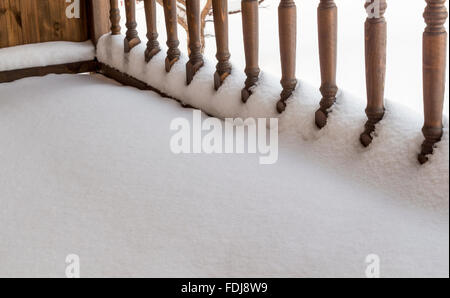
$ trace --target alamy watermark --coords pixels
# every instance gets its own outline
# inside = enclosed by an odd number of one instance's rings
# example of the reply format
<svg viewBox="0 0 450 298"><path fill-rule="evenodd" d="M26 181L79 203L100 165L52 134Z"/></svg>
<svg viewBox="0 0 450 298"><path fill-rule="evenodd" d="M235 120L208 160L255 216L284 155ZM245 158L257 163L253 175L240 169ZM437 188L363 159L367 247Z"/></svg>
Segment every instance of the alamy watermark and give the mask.
<svg viewBox="0 0 450 298"><path fill-rule="evenodd" d="M71 19L75 18L79 19L81 17L80 14L80 0L65 0L66 3L70 3L66 8L66 9L65 13L67 18Z"/></svg>
<svg viewBox="0 0 450 298"><path fill-rule="evenodd" d="M68 254L65 260L66 264L65 274L67 278L80 278L80 257L76 254Z"/></svg>
<svg viewBox="0 0 450 298"><path fill-rule="evenodd" d="M171 120L170 129L177 132L172 137L170 141L170 149L175 154L196 154L200 153L213 154L228 154L232 153L241 154L247 153L254 154L259 153L259 163L264 165L277 163L278 157L278 118L249 118L245 119L237 118L226 118L224 122L216 118L208 118L202 119L201 111L197 110L193 110L193 116L192 121L185 118L178 118ZM269 122L269 128L266 126Z"/></svg>
<svg viewBox="0 0 450 298"><path fill-rule="evenodd" d="M380 18L381 16L381 4L380 0L366 0L366 5L367 3L366 10L369 18Z"/></svg>
<svg viewBox="0 0 450 298"><path fill-rule="evenodd" d="M367 278L380 278L381 274L380 269L381 260L379 256L375 254L371 254L366 257L365 261L367 265L366 269L365 274Z"/></svg>

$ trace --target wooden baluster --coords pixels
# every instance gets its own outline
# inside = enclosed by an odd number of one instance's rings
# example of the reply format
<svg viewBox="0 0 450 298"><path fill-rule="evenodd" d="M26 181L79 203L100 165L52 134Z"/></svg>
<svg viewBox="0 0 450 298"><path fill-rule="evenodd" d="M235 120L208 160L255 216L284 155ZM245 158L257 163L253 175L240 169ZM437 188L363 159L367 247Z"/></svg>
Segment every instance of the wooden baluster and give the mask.
<svg viewBox="0 0 450 298"><path fill-rule="evenodd" d="M336 100L336 96L338 89L336 85L337 55L337 6L333 0L321 0L318 9L318 21L319 43L320 64L321 72L321 80L322 82L320 90L322 95L322 99L320 103L320 108L315 115L315 123L319 128L323 128L326 124L329 111Z"/></svg>
<svg viewBox="0 0 450 298"><path fill-rule="evenodd" d="M147 47L145 53L145 61L148 62L161 50L157 38L158 38L156 18L156 0L144 0L144 5L146 18L147 30L147 40L148 38Z"/></svg>
<svg viewBox="0 0 450 298"><path fill-rule="evenodd" d="M375 130L375 125L382 120L385 112L384 103L385 74L386 72L386 54L387 32L387 24L384 17L387 6L386 0L369 0L365 5L368 17L365 23L365 49L367 104L366 113L368 120L365 125L365 129L360 138L361 143L366 147L370 145L373 139L372 135Z"/></svg>
<svg viewBox="0 0 450 298"><path fill-rule="evenodd" d="M126 16L126 26L127 28L126 37L124 41L124 46L125 54L129 52L136 46L141 42L139 37L138 36L136 17L136 0L125 0Z"/></svg>
<svg viewBox="0 0 450 298"><path fill-rule="evenodd" d="M428 159L427 155L432 154L435 144L441 140L443 133L442 115L443 111L443 105L445 92L446 74L447 34L444 25L448 15L445 5L446 0L426 0L427 4L424 15L425 21L427 25L423 37L423 77L424 109L424 125L422 130L425 138L418 159L421 164L427 163Z"/></svg>
<svg viewBox="0 0 450 298"><path fill-rule="evenodd" d="M190 53L189 60L186 66L186 80L188 86L191 83L194 77L197 72L204 64L203 57L201 52L202 46L200 38L200 0L187 0L186 3L186 10L188 26L189 36L189 45Z"/></svg>
<svg viewBox="0 0 450 298"><path fill-rule="evenodd" d="M296 64L296 43L297 21L297 14L295 2L292 0L281 0L279 7L279 26L280 48L281 59L282 77L281 84L283 88L280 99L277 104L277 111L281 114L286 108L286 101L292 94L297 84L297 80L295 76Z"/></svg>
<svg viewBox="0 0 450 298"><path fill-rule="evenodd" d="M120 12L119 7L118 0L110 0L110 12L111 30L111 34L114 35L120 35L121 33L120 20Z"/></svg>
<svg viewBox="0 0 450 298"><path fill-rule="evenodd" d="M242 12L242 19L244 43L246 65L245 72L247 76L244 89L242 91L242 101L245 103L252 94L250 89L255 85L259 78L260 70L258 63L259 57L259 25L258 0L242 0L241 4Z"/></svg>
<svg viewBox="0 0 450 298"><path fill-rule="evenodd" d="M167 37L167 47L168 45L167 57L165 61L165 66L166 72L170 72L173 65L179 60L180 56L179 43L177 29L177 4L176 0L164 0L163 2L165 18Z"/></svg>
<svg viewBox="0 0 450 298"><path fill-rule="evenodd" d="M216 68L216 72L214 76L214 85L216 90L218 90L224 81L231 73L232 67L229 61L230 57L229 47L228 46L229 42L228 35L228 7L227 0L212 0L212 4L214 17L214 23L216 39L217 51L216 57L218 61Z"/></svg>

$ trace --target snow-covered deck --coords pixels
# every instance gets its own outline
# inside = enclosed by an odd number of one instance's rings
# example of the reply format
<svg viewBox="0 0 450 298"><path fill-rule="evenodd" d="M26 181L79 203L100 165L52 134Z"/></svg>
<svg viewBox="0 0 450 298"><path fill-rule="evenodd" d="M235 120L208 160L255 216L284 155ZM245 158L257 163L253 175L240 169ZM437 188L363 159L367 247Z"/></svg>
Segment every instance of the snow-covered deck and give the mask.
<svg viewBox="0 0 450 298"><path fill-rule="evenodd" d="M304 85L295 93L303 102L293 103L280 120L280 150L278 163L261 167L255 155L173 155L169 149L170 123L176 117L192 118L192 110L182 108L175 101L162 98L154 93L121 86L100 76L51 75L43 78L31 78L0 85L0 265L0 276L64 276L65 256L71 253L79 254L82 264L82 276L234 276L348 276L365 277L365 256L374 253L381 257L382 276L448 276L449 225L448 208L448 136L444 140L432 161L423 167L416 165L415 154L421 137L415 117L397 113L394 105L380 130L380 135L369 149L360 149L357 131L365 116L351 113L349 98L342 96L328 127L320 132L313 127L311 95L318 95ZM177 91L190 95L185 98L214 112L230 113L238 100L237 90L227 87L209 100L194 96L194 91L210 90L197 80L190 88ZM278 89L261 88L247 106L239 107L244 114L267 115L264 92L269 100L274 99ZM207 67L197 78L208 75L211 68ZM263 85L271 81L264 74ZM174 80L182 76L174 71Z"/></svg>

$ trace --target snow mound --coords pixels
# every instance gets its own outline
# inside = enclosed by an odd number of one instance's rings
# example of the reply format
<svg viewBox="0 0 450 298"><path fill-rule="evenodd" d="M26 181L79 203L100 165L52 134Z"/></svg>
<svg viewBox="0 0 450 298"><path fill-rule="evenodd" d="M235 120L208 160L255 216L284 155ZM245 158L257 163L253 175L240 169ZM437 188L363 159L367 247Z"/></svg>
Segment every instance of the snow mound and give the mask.
<svg viewBox="0 0 450 298"><path fill-rule="evenodd" d="M81 42L67 42L60 41L56 42L51 42L23 45L0 49L0 71L6 71L11 70L46 66L94 60L95 58L95 48L91 41Z"/></svg>
<svg viewBox="0 0 450 298"><path fill-rule="evenodd" d="M176 101L165 99L155 93L122 86L101 76L75 75L52 75L42 78L30 78L0 85L0 277L64 277L66 255L76 253L81 259L81 277L365 277L367 255L376 254L380 259L381 277L449 277L449 228L448 205L435 193L425 196L419 192L422 185L429 190L431 183L444 194L447 190L438 176L430 176L436 180L413 185L421 175L442 169L434 164L422 169L414 168L413 156L387 155L383 161L402 161L382 172L378 154L386 155L377 142L372 150L362 151L352 136L360 120L358 115L342 124L340 118L347 111L350 102L342 100L333 116L329 130L320 133L310 128L309 105L292 102L287 114L280 119L285 126L280 135L279 161L272 165L259 165L257 156L250 154L174 154L170 151L171 121L179 116L192 121L192 109L182 109ZM258 98L275 98L277 89L268 85L271 81L265 75L262 84L246 109L249 115L260 106L259 114L268 113L270 104L256 102ZM399 120L390 115L381 127L380 138L389 138L385 127L398 128L396 135L404 136L405 127L391 124ZM423 201L441 207L431 211L413 202L420 195ZM372 178L363 165L373 168L387 177ZM223 97L223 106L230 105L234 98ZM296 95L303 98L307 95L302 87ZM199 93L209 90L196 82ZM385 186L376 186L383 178ZM388 189L391 184L397 186L396 190ZM224 114L236 113L229 108ZM397 172L405 175L393 178ZM222 92L235 89L225 87Z"/></svg>
<svg viewBox="0 0 450 298"><path fill-rule="evenodd" d="M445 119L445 134L427 165L420 166L417 161L417 157L423 137L421 131L423 121L421 115L391 101L386 102L387 111L385 117L377 127L377 136L369 148L363 148L358 141L366 120L365 110L365 100L355 98L343 91L339 92L337 102L331 114L326 129L318 130L314 124L314 113L318 107L321 96L318 90L301 81L289 103L286 112L279 116L275 109L275 104L281 91L280 80L262 72L259 84L246 105L240 101L240 93L245 81L245 73L236 67L217 93L213 87L213 76L215 69L215 63L205 60L205 66L198 72L190 86L185 85L185 65L187 58L184 54L169 74L164 70L165 48L146 65L144 59L145 43L140 44L128 54L123 53L123 36L105 35L99 40L97 54L98 60L151 85L159 90L207 113L220 118L279 117L280 134L284 135L284 141L294 143L303 154L308 154L337 171L344 171L349 174L351 179L369 184L380 189L390 190L399 199L408 204L418 204L425 207L448 212L449 180L449 155L448 118Z"/></svg>

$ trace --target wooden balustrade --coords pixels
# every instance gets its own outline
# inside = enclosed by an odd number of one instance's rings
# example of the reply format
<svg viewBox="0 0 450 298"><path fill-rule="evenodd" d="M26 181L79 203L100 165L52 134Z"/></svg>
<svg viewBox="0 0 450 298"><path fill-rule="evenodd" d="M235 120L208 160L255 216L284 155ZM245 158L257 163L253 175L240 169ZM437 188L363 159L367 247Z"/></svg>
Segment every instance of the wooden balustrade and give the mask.
<svg viewBox="0 0 450 298"><path fill-rule="evenodd" d="M147 40L148 38L147 47L145 53L145 61L148 62L161 50L159 45L158 38L157 26L156 19L156 0L144 0L144 5L146 18L147 30Z"/></svg>
<svg viewBox="0 0 450 298"><path fill-rule="evenodd" d="M364 5L368 14L365 24L365 53L366 75L367 103L366 113L368 120L365 125L365 129L360 138L361 143L365 146L371 145L376 124L383 118L385 112L384 103L385 74L386 72L386 54L387 32L387 24L384 17L387 6L386 0L371 0Z"/></svg>
<svg viewBox="0 0 450 298"><path fill-rule="evenodd" d="M167 55L165 62L165 66L166 72L170 72L173 65L179 60L180 56L179 44L177 26L178 26L177 19L177 14L176 10L177 8L176 4L176 0L165 0L163 1L165 20L167 36L167 44L168 48Z"/></svg>
<svg viewBox="0 0 450 298"><path fill-rule="evenodd" d="M186 10L188 26L189 42L189 47L190 51L189 60L186 66L186 82L188 86L191 83L195 75L199 69L203 66L204 62L202 52L202 46L200 38L200 28L201 24L200 15L200 0L190 0L186 2Z"/></svg>
<svg viewBox="0 0 450 298"><path fill-rule="evenodd" d="M125 0L126 18L126 25L127 29L126 36L124 42L124 47L125 53L129 52L136 46L141 42L139 37L138 35L136 17L136 1L134 0Z"/></svg>
<svg viewBox="0 0 450 298"><path fill-rule="evenodd" d="M445 89L445 82L447 34L444 25L448 15L445 5L446 0L425 0L427 4L424 15L426 27L423 37L423 79L424 121L423 132L425 140L418 158L420 163L425 163L433 152L434 145L441 140L443 132L442 118ZM367 101L366 114L368 119L363 133L359 136L363 146L369 146L373 139L376 125L383 117L385 112L384 95L386 64L387 25L384 15L387 8L387 0L367 0L365 6L368 16L365 23L365 56ZM337 57L337 7L334 0L320 0L318 8L318 28L322 99L315 115L315 123L320 129L326 125L328 115L335 101L338 89L336 83ZM281 0L279 7L279 21L280 51L282 75L281 84L283 88L280 99L276 105L278 112L282 113L286 108L286 102L291 96L297 85L296 72L296 35L297 25L296 6L294 0ZM258 0L241 0L244 45L246 82L241 94L241 99L245 103L252 94L251 90L257 82L260 74L259 61L259 39ZM218 90L232 70L230 62L228 22L228 6L226 0L212 0L217 49L216 57L218 61L214 78L214 89ZM204 65L200 35L200 0L187 0L186 6L189 40L189 61L186 66L186 81L189 86L197 71ZM180 56L179 43L177 31L177 7L176 0L163 0L168 48L165 71L169 72ZM146 62L161 50L157 38L155 0L145 0L148 44L145 54ZM129 51L140 42L136 29L135 0L126 0L127 33L125 40L125 52ZM111 5L110 16L112 34L120 34L118 0L110 0Z"/></svg>
<svg viewBox="0 0 450 298"><path fill-rule="evenodd" d="M424 108L424 125L422 130L425 138L423 143L421 152L418 157L419 162L422 164L428 161L427 155L432 154L435 144L441 140L443 133L443 128L442 119L446 77L447 33L444 26L448 13L445 4L446 0L426 0L427 4L424 14L424 18L427 25L423 37L423 76Z"/></svg>
<svg viewBox="0 0 450 298"><path fill-rule="evenodd" d="M322 99L320 103L320 107L315 116L315 123L319 128L323 128L327 122L328 113L336 100L336 96L338 89L336 85L337 57L337 30L338 26L337 21L337 6L333 0L321 0L318 9L318 26L319 52L321 76L321 86L320 90L322 95Z"/></svg>
<svg viewBox="0 0 450 298"><path fill-rule="evenodd" d="M216 72L214 76L214 85L216 90L218 90L222 84L225 79L231 74L232 67L229 61L230 57L230 54L228 46L229 41L228 26L228 7L227 0L212 0L213 13L214 19L214 23L216 39L217 51L216 57L218 61L216 68Z"/></svg>
<svg viewBox="0 0 450 298"><path fill-rule="evenodd" d="M110 14L111 30L111 34L114 35L120 35L121 33L120 19L119 0L110 0Z"/></svg>
<svg viewBox="0 0 450 298"><path fill-rule="evenodd" d="M258 81L260 70L258 62L259 58L259 25L258 0L242 0L241 4L242 14L243 32L244 46L246 66L245 71L247 78L245 82L245 86L241 93L241 100L245 103L252 94L251 89L256 83Z"/></svg>
<svg viewBox="0 0 450 298"><path fill-rule="evenodd" d="M292 94L297 84L297 80L295 75L296 67L296 45L297 23L297 12L295 2L292 0L281 0L279 7L279 29L280 51L282 75L281 84L283 88L280 99L277 104L277 111L281 114L286 108L286 102Z"/></svg>

